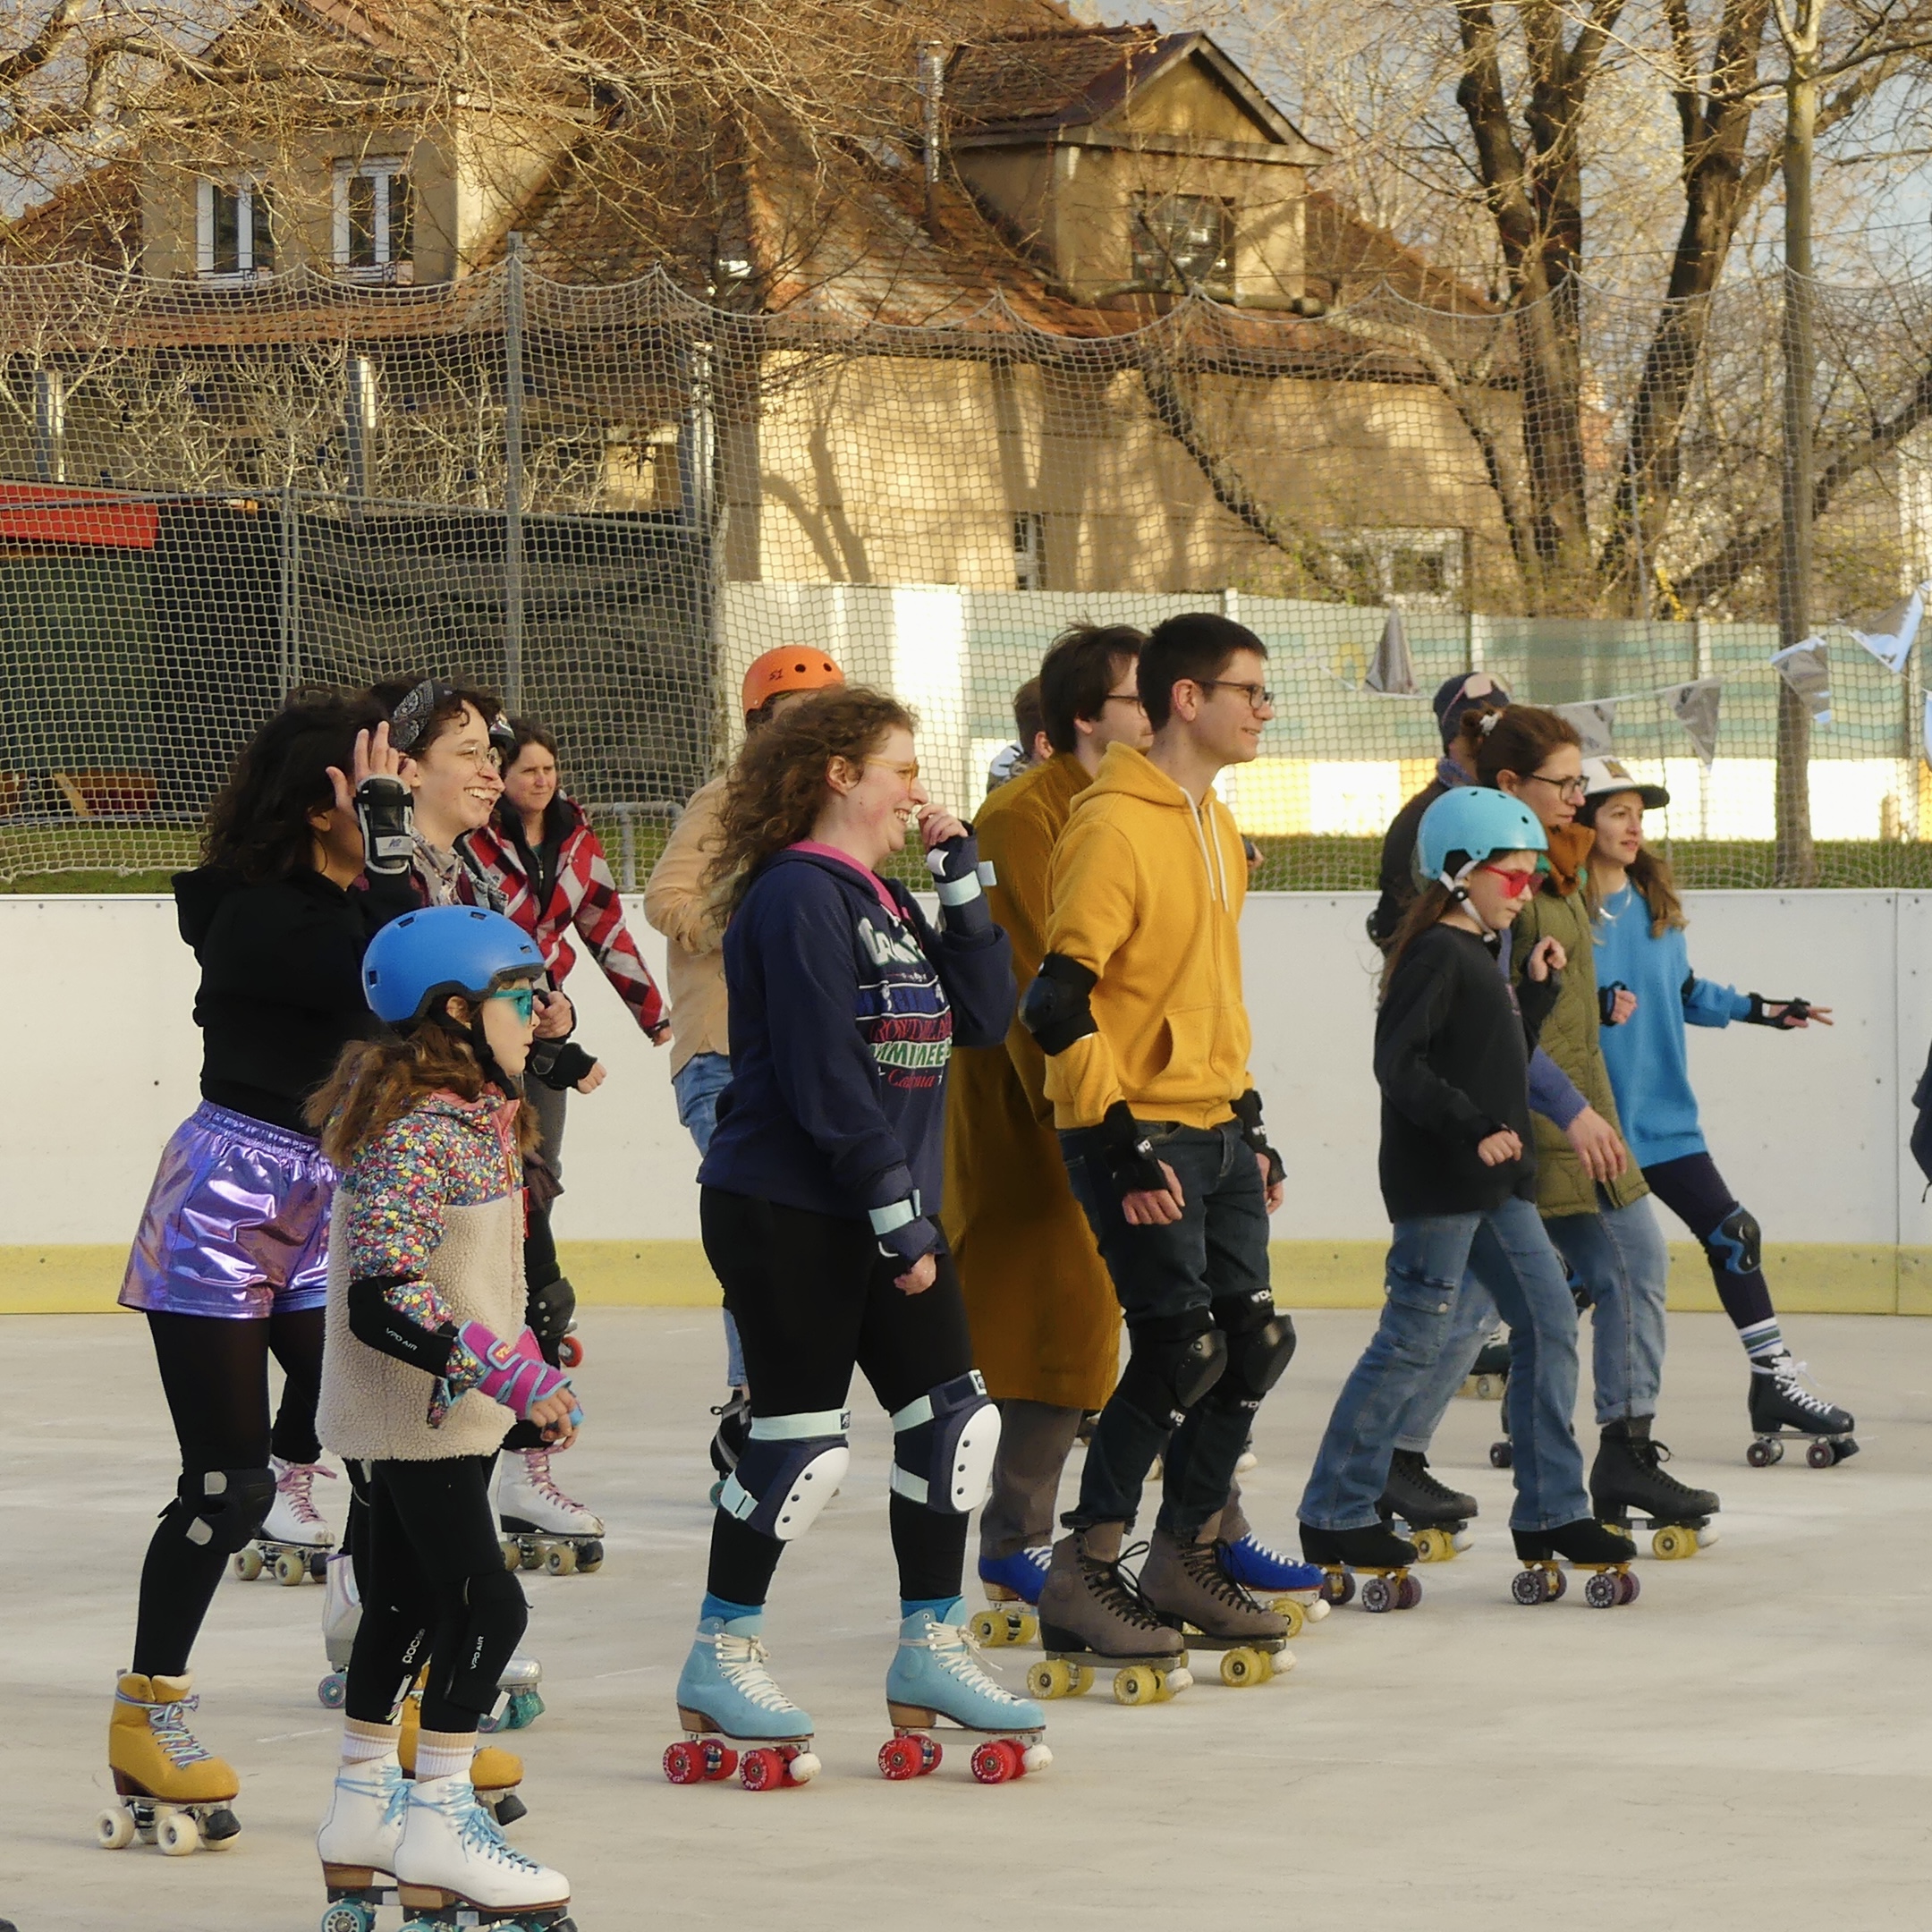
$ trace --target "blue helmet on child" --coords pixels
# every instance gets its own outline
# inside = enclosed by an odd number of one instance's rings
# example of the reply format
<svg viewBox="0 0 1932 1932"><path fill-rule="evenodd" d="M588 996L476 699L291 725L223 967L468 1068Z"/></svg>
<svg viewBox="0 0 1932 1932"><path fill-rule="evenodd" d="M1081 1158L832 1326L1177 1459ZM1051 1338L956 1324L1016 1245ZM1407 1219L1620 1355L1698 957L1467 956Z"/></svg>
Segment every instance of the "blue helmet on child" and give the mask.
<svg viewBox="0 0 1932 1932"><path fill-rule="evenodd" d="M1496 852L1525 850L1546 853L1549 846L1542 822L1517 797L1483 785L1467 785L1450 790L1430 805L1419 823L1415 849L1415 869L1419 883L1443 882L1457 886L1470 869Z"/></svg>
<svg viewBox="0 0 1932 1932"><path fill-rule="evenodd" d="M529 935L501 913L475 907L445 905L407 914L380 929L366 950L362 970L365 997L377 1016L392 1025L420 1018L448 996L483 998L506 980L541 975L546 970L542 954Z"/></svg>

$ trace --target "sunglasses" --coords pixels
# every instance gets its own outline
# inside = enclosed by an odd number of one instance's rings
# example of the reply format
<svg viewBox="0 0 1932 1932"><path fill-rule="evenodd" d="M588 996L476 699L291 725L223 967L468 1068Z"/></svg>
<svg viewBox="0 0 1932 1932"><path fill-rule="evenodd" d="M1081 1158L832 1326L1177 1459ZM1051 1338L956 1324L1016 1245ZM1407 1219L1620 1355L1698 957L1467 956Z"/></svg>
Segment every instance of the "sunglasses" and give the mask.
<svg viewBox="0 0 1932 1932"><path fill-rule="evenodd" d="M1486 863L1479 866L1474 869L1494 876L1503 882L1502 888L1506 897L1513 900L1521 897L1532 888L1538 877L1535 869L1525 870L1506 869Z"/></svg>
<svg viewBox="0 0 1932 1932"><path fill-rule="evenodd" d="M535 1015L538 993L536 987L524 986L500 989L488 995L488 998L504 1000L512 1003L518 1022L526 1024L530 1022Z"/></svg>

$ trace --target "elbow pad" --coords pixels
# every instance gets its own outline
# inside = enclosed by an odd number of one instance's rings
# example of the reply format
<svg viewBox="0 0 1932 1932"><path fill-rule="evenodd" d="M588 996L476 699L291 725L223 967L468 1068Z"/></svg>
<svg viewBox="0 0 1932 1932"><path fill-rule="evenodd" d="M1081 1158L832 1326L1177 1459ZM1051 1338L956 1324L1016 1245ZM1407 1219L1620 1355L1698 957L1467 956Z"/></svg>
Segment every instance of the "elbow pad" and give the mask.
<svg viewBox="0 0 1932 1932"><path fill-rule="evenodd" d="M413 852L413 815L410 789L397 777L374 774L362 781L354 794L354 807L364 846L364 871L370 876L389 877L400 876L409 869Z"/></svg>
<svg viewBox="0 0 1932 1932"><path fill-rule="evenodd" d="M1021 999L1019 1017L1048 1056L1057 1055L1080 1039L1098 1031L1089 1000L1098 976L1065 955L1048 953Z"/></svg>
<svg viewBox="0 0 1932 1932"><path fill-rule="evenodd" d="M1267 1185L1279 1185L1285 1178L1284 1165L1277 1150L1269 1143L1262 1123L1262 1102L1258 1091L1251 1089L1232 1103L1243 1138L1250 1148L1267 1163Z"/></svg>
<svg viewBox="0 0 1932 1932"><path fill-rule="evenodd" d="M447 1373L455 1331L448 1323L432 1330L411 1320L387 1300L387 1291L419 1282L419 1277L385 1275L359 1277L351 1282L346 1295L348 1323L352 1334L364 1344L439 1378Z"/></svg>

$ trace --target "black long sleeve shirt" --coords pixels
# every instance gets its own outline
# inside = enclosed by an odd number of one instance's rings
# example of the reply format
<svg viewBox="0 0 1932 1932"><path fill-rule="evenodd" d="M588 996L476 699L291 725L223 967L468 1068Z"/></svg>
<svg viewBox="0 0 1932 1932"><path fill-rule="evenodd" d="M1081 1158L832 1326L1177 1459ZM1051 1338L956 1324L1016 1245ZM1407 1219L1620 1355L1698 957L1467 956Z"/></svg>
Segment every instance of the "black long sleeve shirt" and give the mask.
<svg viewBox="0 0 1932 1932"><path fill-rule="evenodd" d="M1391 1220L1487 1210L1513 1195L1535 1198L1535 1165L1528 1095L1528 1058L1560 984L1559 976L1522 983L1521 1007L1497 969L1496 953L1485 939L1457 928L1439 923L1417 936L1402 957L1377 1015L1373 1064L1383 1096L1379 1178ZM1524 1148L1520 1159L1486 1167L1476 1154L1479 1141L1505 1128L1518 1133Z"/></svg>

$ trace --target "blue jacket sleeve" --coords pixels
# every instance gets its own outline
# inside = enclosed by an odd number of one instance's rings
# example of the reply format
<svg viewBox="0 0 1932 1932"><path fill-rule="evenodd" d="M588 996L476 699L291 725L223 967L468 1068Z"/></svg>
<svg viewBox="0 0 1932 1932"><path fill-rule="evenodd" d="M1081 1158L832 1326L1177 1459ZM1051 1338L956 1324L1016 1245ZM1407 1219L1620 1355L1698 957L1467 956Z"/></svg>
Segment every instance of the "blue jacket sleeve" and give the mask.
<svg viewBox="0 0 1932 1932"><path fill-rule="evenodd" d="M1730 987L1698 979L1694 974L1688 974L1682 986L1682 1012L1687 1024L1720 1029L1746 1017L1751 1009L1749 998Z"/></svg>
<svg viewBox="0 0 1932 1932"><path fill-rule="evenodd" d="M936 929L910 894L895 883L890 888L938 975L953 1013L954 1044L969 1047L1003 1046L1012 1023L1017 998L1010 942L1004 931L996 926L962 937L943 924Z"/></svg>

